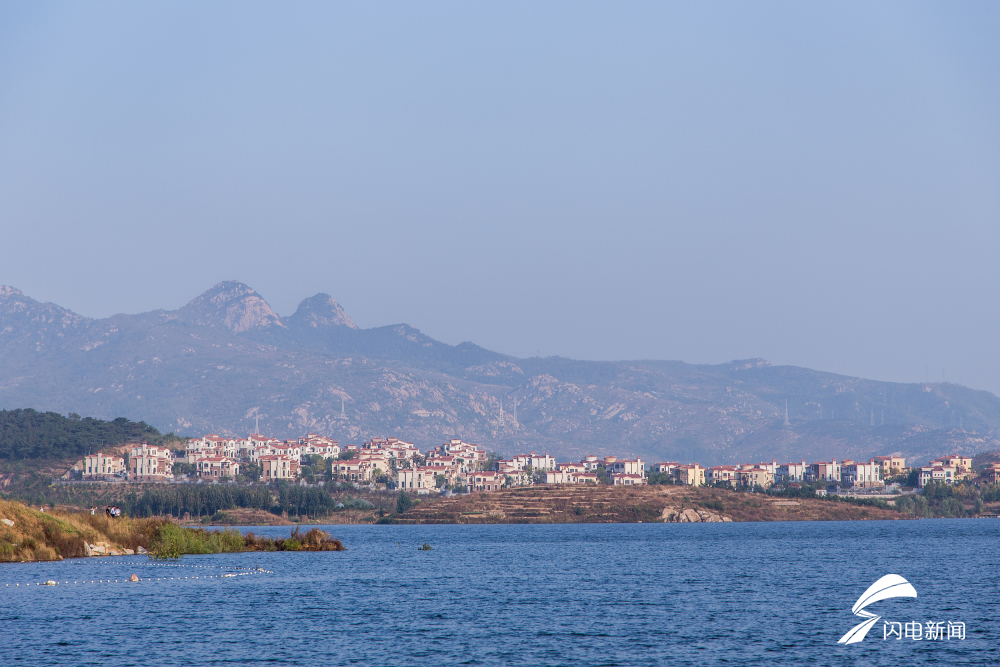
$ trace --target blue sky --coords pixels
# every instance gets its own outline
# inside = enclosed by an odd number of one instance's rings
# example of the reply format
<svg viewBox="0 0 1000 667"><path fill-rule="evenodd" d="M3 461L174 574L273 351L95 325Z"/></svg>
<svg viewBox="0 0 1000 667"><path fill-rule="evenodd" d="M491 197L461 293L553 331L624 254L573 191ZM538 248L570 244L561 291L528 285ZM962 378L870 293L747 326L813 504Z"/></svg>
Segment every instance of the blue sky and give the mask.
<svg viewBox="0 0 1000 667"><path fill-rule="evenodd" d="M748 356L889 381L954 381L1000 393L1000 280L1000 6L995 3L308 3L10 3L0 4L0 281L92 317L180 306L221 279L240 279L258 290L284 316L316 291L333 294L363 328L405 321L446 342L469 340L504 353L600 359L659 358L711 364Z"/></svg>

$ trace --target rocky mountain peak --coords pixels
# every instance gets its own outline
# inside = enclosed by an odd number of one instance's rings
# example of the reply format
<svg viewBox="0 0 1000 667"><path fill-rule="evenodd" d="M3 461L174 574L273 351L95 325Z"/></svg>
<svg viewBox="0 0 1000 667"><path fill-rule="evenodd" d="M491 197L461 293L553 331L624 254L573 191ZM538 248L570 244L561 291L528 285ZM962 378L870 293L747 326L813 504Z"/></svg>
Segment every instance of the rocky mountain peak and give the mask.
<svg viewBox="0 0 1000 667"><path fill-rule="evenodd" d="M296 321L302 325L317 328L336 326L344 326L354 329L358 329L345 310L328 294L320 293L301 301L294 315L288 318Z"/></svg>
<svg viewBox="0 0 1000 667"><path fill-rule="evenodd" d="M264 299L248 286L238 281L224 281L217 284L190 302L179 311L182 316L199 324L211 326L224 326L235 333L274 326L285 327L280 318Z"/></svg>
<svg viewBox="0 0 1000 667"><path fill-rule="evenodd" d="M29 328L35 333L59 331L86 324L87 319L69 310L52 303L41 303L27 296L18 289L8 285L0 285L0 332L6 333L13 330L11 326L16 321L22 326L30 322ZM29 330L23 328L22 333Z"/></svg>

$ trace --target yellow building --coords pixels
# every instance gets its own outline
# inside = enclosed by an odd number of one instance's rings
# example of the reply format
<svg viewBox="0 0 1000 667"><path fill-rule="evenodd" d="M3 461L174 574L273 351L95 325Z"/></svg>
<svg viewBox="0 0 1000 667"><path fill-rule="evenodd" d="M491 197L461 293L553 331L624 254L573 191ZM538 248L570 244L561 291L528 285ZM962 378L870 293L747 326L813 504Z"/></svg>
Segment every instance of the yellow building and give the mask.
<svg viewBox="0 0 1000 667"><path fill-rule="evenodd" d="M737 484L750 487L759 486L766 489L773 485L774 479L773 474L768 470L763 468L756 467L747 469L740 469L735 472Z"/></svg>
<svg viewBox="0 0 1000 667"><path fill-rule="evenodd" d="M675 467L671 470L676 484L699 486L705 485L705 470L698 463L679 465Z"/></svg>
<svg viewBox="0 0 1000 667"><path fill-rule="evenodd" d="M891 456L875 456L873 460L881 466L881 475L883 479L906 473L906 459L901 456L889 455Z"/></svg>

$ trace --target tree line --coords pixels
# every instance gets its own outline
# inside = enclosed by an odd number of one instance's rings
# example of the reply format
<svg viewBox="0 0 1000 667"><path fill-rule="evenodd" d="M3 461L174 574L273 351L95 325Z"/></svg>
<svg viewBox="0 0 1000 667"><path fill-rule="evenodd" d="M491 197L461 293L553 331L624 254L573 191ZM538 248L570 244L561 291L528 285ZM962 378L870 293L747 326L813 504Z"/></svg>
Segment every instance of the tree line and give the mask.
<svg viewBox="0 0 1000 667"><path fill-rule="evenodd" d="M311 517L329 514L346 506L335 498L324 488L314 486L304 487L280 481L268 485L184 485L158 486L144 489L141 494L132 492L126 496L122 503L128 514L137 517L169 515L181 517L186 513L193 517L210 516L221 510L240 509L264 510L279 515L285 512L290 516Z"/></svg>
<svg viewBox="0 0 1000 667"><path fill-rule="evenodd" d="M274 503L271 492L267 488L260 486L214 485L186 485L158 486L145 489L141 495L133 492L126 495L123 505L129 515L136 517L145 517L165 515L181 517L187 512L193 517L210 516L220 510L240 508L270 510Z"/></svg>

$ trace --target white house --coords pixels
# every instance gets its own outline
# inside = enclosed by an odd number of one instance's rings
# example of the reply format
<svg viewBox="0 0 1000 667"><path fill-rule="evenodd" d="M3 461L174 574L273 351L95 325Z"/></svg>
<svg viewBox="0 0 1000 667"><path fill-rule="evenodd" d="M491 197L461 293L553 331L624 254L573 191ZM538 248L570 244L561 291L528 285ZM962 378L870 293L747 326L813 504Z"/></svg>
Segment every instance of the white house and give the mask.
<svg viewBox="0 0 1000 667"><path fill-rule="evenodd" d="M104 454L99 451L98 453L85 456L84 460L83 475L84 479L95 479L118 475L125 472L125 463L123 457L110 454Z"/></svg>

